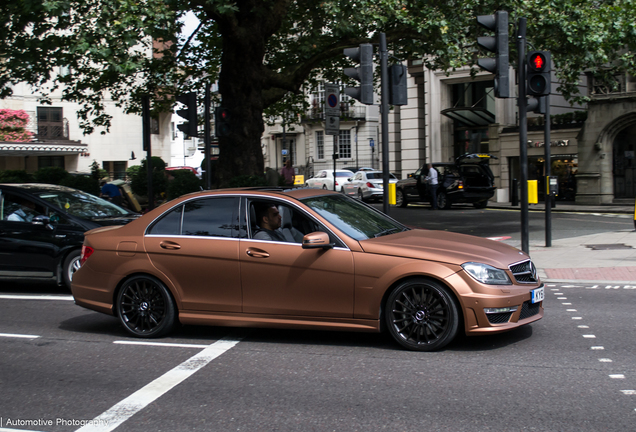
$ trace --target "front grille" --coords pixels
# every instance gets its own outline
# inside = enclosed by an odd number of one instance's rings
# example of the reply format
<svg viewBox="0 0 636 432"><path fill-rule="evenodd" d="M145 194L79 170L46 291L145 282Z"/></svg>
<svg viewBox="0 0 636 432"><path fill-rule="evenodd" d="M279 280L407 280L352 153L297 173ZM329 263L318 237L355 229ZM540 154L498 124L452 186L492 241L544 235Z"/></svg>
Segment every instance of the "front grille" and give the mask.
<svg viewBox="0 0 636 432"><path fill-rule="evenodd" d="M512 312L508 312L504 313L486 314L491 325L492 324L501 324L509 322Z"/></svg>
<svg viewBox="0 0 636 432"><path fill-rule="evenodd" d="M509 268L515 278L516 281L520 283L536 283L537 281L536 269L534 265L531 260L527 260L522 262L510 265Z"/></svg>
<svg viewBox="0 0 636 432"><path fill-rule="evenodd" d="M540 306L541 302L535 303L533 304L529 301L527 301L523 303L521 312L519 320L522 320L533 316L539 313L540 309Z"/></svg>

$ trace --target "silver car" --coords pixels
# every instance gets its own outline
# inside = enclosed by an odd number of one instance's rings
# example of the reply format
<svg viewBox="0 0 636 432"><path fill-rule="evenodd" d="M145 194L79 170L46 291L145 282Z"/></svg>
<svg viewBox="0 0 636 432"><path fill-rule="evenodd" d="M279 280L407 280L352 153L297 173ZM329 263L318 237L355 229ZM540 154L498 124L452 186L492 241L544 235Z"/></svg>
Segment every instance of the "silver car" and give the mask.
<svg viewBox="0 0 636 432"><path fill-rule="evenodd" d="M383 185L383 171L358 171L349 181L349 182L343 185L344 194L355 197L364 201L375 200L382 200L384 192ZM389 183L397 183L398 179L394 175L389 173Z"/></svg>

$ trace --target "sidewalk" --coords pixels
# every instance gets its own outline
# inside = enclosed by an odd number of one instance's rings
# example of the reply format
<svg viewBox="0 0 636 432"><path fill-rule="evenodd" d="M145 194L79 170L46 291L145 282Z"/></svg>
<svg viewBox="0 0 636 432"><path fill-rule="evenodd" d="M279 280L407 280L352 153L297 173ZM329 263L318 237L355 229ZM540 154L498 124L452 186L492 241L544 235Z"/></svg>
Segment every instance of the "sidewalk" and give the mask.
<svg viewBox="0 0 636 432"><path fill-rule="evenodd" d="M542 280L554 282L605 283L632 285L636 286L636 230L627 230L607 232L564 239L552 240L552 247L545 247L545 241L530 241L530 254ZM601 213L634 214L634 205L607 205L587 206L570 203L557 203L555 208L551 208L553 212L560 211L588 213ZM519 206L514 207L509 203L489 203L489 208L496 208L519 209ZM529 211L545 211L544 203L529 206ZM520 249L520 243L508 243Z"/></svg>

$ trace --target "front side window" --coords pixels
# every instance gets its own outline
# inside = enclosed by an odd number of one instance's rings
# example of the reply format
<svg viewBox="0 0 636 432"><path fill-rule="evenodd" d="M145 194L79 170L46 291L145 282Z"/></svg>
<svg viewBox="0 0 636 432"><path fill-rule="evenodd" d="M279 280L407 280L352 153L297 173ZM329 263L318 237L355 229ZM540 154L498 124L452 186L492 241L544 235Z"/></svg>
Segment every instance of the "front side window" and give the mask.
<svg viewBox="0 0 636 432"><path fill-rule="evenodd" d="M46 209L32 201L20 196L9 193L2 193L0 196L0 220L12 222L31 222L35 216L46 214Z"/></svg>

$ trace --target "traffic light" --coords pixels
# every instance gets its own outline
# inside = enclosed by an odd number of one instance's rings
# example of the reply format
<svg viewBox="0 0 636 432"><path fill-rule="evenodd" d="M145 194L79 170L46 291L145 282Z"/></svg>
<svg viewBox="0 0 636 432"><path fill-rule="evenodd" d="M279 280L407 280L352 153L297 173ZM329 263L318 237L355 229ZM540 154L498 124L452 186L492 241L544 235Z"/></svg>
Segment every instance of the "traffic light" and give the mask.
<svg viewBox="0 0 636 432"><path fill-rule="evenodd" d="M177 96L176 100L182 104L186 105L187 109L176 110L177 115L187 120L187 121L177 126L177 128L185 134L191 137L197 137L198 133L197 116L197 102L196 93L193 92Z"/></svg>
<svg viewBox="0 0 636 432"><path fill-rule="evenodd" d="M549 51L531 51L527 57L527 90L529 95L540 96L550 95L551 91L551 55Z"/></svg>
<svg viewBox="0 0 636 432"><path fill-rule="evenodd" d="M478 66L486 70L495 74L494 87L495 97L502 98L510 98L509 73L508 25L508 11L497 11L495 14L478 16L476 21L484 27L495 32L495 36L482 37L478 37L477 41L478 45L487 50L495 53L495 58L480 58L477 62Z"/></svg>
<svg viewBox="0 0 636 432"><path fill-rule="evenodd" d="M228 109L223 107L217 107L215 110L215 137L224 137L229 136L230 132L230 113Z"/></svg>
<svg viewBox="0 0 636 432"><path fill-rule="evenodd" d="M401 64L394 64L389 69L389 80L390 84L389 89L389 104L398 106L407 105L407 67Z"/></svg>
<svg viewBox="0 0 636 432"><path fill-rule="evenodd" d="M344 93L358 100L362 103L368 105L373 105L373 44L360 44L358 48L348 48L344 49L344 54L353 60L360 63L360 67L356 68L344 68L344 74L361 82L359 87L349 87L344 89Z"/></svg>

